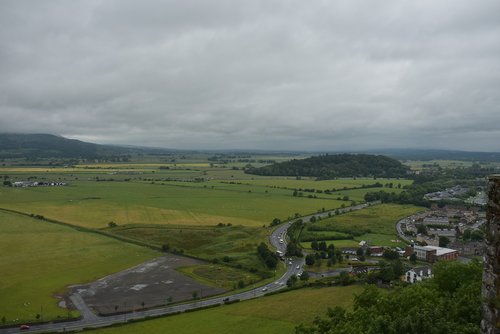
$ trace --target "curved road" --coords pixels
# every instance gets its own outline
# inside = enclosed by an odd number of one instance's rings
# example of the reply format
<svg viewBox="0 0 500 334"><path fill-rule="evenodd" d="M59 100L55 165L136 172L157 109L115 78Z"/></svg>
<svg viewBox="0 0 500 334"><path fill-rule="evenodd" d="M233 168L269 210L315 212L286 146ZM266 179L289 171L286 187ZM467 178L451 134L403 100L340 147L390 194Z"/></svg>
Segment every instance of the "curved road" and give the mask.
<svg viewBox="0 0 500 334"><path fill-rule="evenodd" d="M286 281L293 275L300 275L303 269L305 262L304 258L289 258L284 261L287 271L279 278L273 282L251 290L227 296L216 297L204 300L140 311L118 315L106 316L98 316L91 311L78 293L74 293L69 297L82 316L82 319L76 321L57 323L47 323L30 326L29 333L58 332L81 330L85 328L92 328L103 327L118 323L126 322L132 319L142 319L146 317L152 317L182 312L189 310L213 305L222 304L226 301L237 300L247 300L263 296L267 293L280 290L286 286ZM311 217L327 217L332 210L309 215L292 220L278 226L269 237L269 241L276 249L284 254L286 251L287 240L286 235L288 229L293 222L299 219L308 222ZM370 203L339 209L342 214L351 210L358 210L376 203ZM0 334L20 333L19 327L11 327L13 328L0 329Z"/></svg>

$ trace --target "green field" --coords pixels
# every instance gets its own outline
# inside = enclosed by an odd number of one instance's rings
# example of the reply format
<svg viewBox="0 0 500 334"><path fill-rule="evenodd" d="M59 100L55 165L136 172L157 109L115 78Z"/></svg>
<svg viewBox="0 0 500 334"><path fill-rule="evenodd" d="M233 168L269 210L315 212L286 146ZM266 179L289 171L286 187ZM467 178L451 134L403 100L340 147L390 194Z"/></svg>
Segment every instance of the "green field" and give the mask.
<svg viewBox="0 0 500 334"><path fill-rule="evenodd" d="M107 237L89 233L79 232L71 228L49 223L15 214L0 212L0 273L0 318L5 316L9 323L17 319L21 321L34 321L39 313L45 321L59 317L67 317L68 313L63 309L58 307L58 300L55 296L64 292L66 286L91 281L115 272L131 267L161 254L145 248L123 243Z"/></svg>
<svg viewBox="0 0 500 334"><path fill-rule="evenodd" d="M261 333L272 334L293 333L295 326L312 321L316 315L324 315L328 307L336 306L351 307L354 295L361 292L363 288L359 286L348 286L346 287L318 288L307 288L257 299L219 307L202 311L161 318L153 320L111 328L91 331L91 333L113 334L138 333L162 334L167 333L185 334L192 333L205 334L221 333L219 334Z"/></svg>
<svg viewBox="0 0 500 334"><path fill-rule="evenodd" d="M273 188L300 189L313 189L322 191L336 189L336 191L344 191L344 188L350 189L355 188L360 188L364 185L372 185L376 183L380 183L384 185L389 183L393 183L393 188L384 188L388 190L396 190L399 183L401 187L412 184L413 180L403 179L389 179L357 178L344 178L333 180L324 180L316 181L315 178L305 177L298 179L291 177L262 177L252 180L243 180L237 181L242 184L263 186ZM370 191L376 191L383 188L367 188L359 190Z"/></svg>
<svg viewBox="0 0 500 334"><path fill-rule="evenodd" d="M316 235L316 240L330 240L333 238L328 238L328 233L345 233L353 235L354 241L367 240L371 245L390 246L398 246L405 245L401 242L397 242L397 235L395 225L399 219L411 215L425 209L412 205L384 204L372 206L359 210L336 216L318 221L310 225L307 225L303 233L305 237L304 241L312 241ZM341 244L340 240L331 241L334 245ZM353 246L353 242L349 239L348 244Z"/></svg>
<svg viewBox="0 0 500 334"><path fill-rule="evenodd" d="M38 214L72 224L94 228L105 228L111 220L119 225L138 224L215 225L220 223L249 226L261 226L270 222L274 218L286 219L297 213L303 215L315 212L324 208L328 210L351 205L351 200L362 201L366 192L383 189L398 192L397 185L405 186L411 184L412 180L380 179L366 178L317 181L311 178L263 177L246 174L241 170L211 167L209 163L197 160L179 163L150 163L94 164L78 165L74 168L54 167L10 167L0 168L0 175L8 176L10 181L33 180L51 180L68 182L68 186L62 187L12 188L0 187L0 206L28 213ZM377 182L384 184L393 183L395 188L371 188L348 190L342 188L357 188ZM315 189L315 193L302 191L302 197L293 197L293 189ZM335 193L327 194L322 191L336 189ZM348 202L341 199L348 195Z"/></svg>
<svg viewBox="0 0 500 334"><path fill-rule="evenodd" d="M271 232L270 228L240 226L228 226L224 227L208 226L191 226L185 225L181 226L163 225L127 225L107 229L107 231L118 235L143 241L149 244L160 247L163 245L168 245L170 250L182 250L186 254L209 260L217 259L222 263L225 257L230 265L241 264L245 269L254 268L261 272L266 270L262 262L257 255L256 250L260 242L267 241L268 236Z"/></svg>
<svg viewBox="0 0 500 334"><path fill-rule="evenodd" d="M270 223L274 217L285 219L295 213L305 214L318 211L322 208L331 209L340 207L341 202L333 200L300 198L282 194L282 190L257 192L237 191L237 184L233 190L204 188L187 182L184 186L164 184L166 185L135 182L103 182L77 181L66 187L8 188L4 187L0 188L0 200L2 207L45 216L72 224L95 228L104 228L112 220L119 225L130 224L165 224L214 225L221 223L234 225L259 226Z"/></svg>
<svg viewBox="0 0 500 334"><path fill-rule="evenodd" d="M261 278L254 274L226 266L213 264L208 264L204 265L198 265L178 268L177 270L198 281L208 285L224 288L228 290L235 289L241 288L237 284L241 281L246 286L253 284L261 280Z"/></svg>

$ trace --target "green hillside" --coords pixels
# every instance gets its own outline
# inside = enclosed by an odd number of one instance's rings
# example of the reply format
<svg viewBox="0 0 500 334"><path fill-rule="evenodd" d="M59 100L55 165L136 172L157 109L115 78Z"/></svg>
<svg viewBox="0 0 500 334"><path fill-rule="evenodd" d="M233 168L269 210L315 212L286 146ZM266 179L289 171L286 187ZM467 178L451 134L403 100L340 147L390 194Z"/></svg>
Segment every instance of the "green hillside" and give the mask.
<svg viewBox="0 0 500 334"><path fill-rule="evenodd" d="M320 179L330 179L338 177L394 177L403 177L407 176L409 169L398 161L389 157L378 155L354 154L343 154L329 155L325 155L315 156L304 159L287 161L258 168L248 168L245 172L252 174L270 176L307 176L316 177Z"/></svg>

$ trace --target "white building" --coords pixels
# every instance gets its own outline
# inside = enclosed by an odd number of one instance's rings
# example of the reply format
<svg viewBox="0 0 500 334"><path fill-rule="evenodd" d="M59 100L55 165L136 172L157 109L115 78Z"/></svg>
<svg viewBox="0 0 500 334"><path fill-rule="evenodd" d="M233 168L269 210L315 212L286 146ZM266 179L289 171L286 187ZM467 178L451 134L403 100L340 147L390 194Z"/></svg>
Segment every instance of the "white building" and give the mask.
<svg viewBox="0 0 500 334"><path fill-rule="evenodd" d="M405 275L405 281L412 284L418 282L422 281L424 279L433 277L431 267L416 267L418 268L413 268L407 271Z"/></svg>

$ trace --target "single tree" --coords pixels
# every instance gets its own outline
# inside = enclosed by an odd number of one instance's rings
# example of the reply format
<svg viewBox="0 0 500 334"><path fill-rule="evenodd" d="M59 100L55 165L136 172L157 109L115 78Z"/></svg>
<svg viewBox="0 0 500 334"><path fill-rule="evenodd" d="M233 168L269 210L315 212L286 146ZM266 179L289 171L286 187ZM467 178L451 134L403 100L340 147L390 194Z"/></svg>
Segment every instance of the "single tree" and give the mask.
<svg viewBox="0 0 500 334"><path fill-rule="evenodd" d="M409 259L412 264L416 264L417 260L417 258L416 253L412 253L409 258Z"/></svg>

